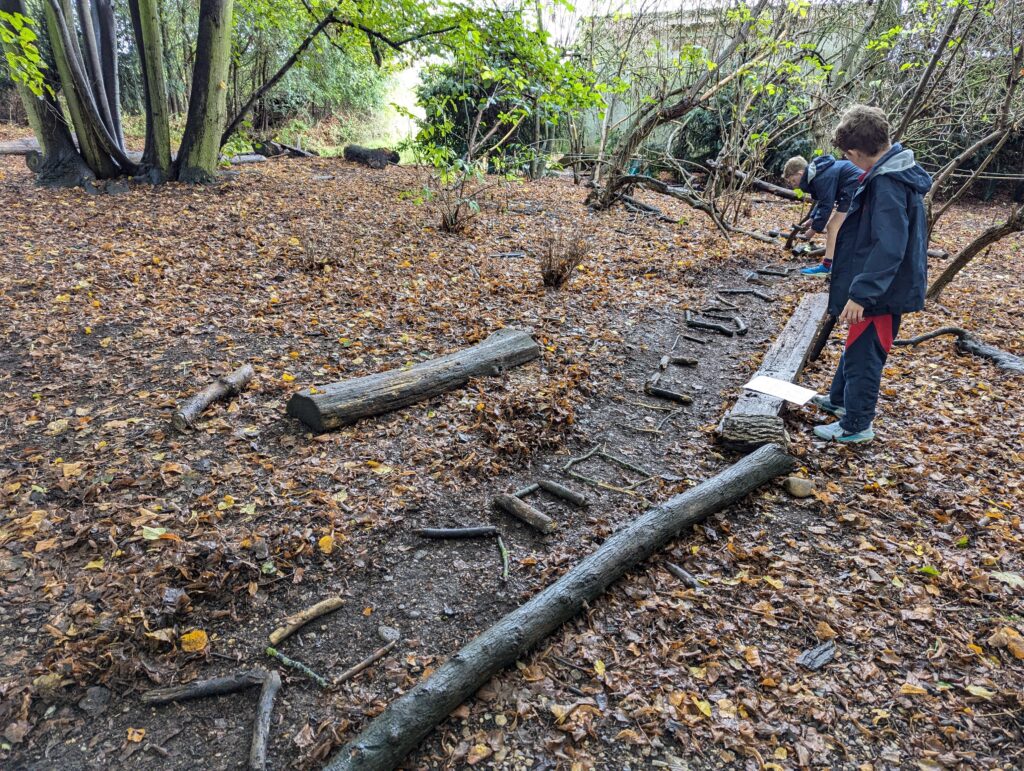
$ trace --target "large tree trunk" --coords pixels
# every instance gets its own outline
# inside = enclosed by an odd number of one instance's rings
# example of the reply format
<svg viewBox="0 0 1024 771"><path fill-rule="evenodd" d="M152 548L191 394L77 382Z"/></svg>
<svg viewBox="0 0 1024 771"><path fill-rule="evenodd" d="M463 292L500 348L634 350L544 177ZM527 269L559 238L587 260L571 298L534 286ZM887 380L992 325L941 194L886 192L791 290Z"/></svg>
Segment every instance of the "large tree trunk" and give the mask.
<svg viewBox="0 0 1024 771"><path fill-rule="evenodd" d="M462 386L472 377L498 374L507 369L540 357L540 349L528 330L506 328L497 331L475 346L419 364L408 369L398 369L297 392L288 402L287 412L318 432L327 431L363 418L386 413Z"/></svg>
<svg viewBox="0 0 1024 771"><path fill-rule="evenodd" d="M226 83L230 61L233 0L200 0L199 25L191 93L185 130L177 160L177 177L180 181L205 183L213 181L219 157L221 136L226 118Z"/></svg>
<svg viewBox="0 0 1024 771"><path fill-rule="evenodd" d="M358 736L334 755L326 767L331 771L375 771L395 768L440 722L498 672L507 667L603 593L606 588L632 568L653 555L687 528L734 502L774 478L792 469L795 461L776 445L768 444L711 479L650 510L611 536L592 554L554 583L471 641L420 684L397 699Z"/></svg>
<svg viewBox="0 0 1024 771"><path fill-rule="evenodd" d="M158 0L129 0L129 6L135 38L141 63L146 119L146 137L141 170L154 183L163 182L172 176L169 123L169 108L164 66L164 41L160 21Z"/></svg>
<svg viewBox="0 0 1024 771"><path fill-rule="evenodd" d="M928 300L937 300L945 288L974 258L988 247L1009 235L1024 231L1024 204L1013 209L1005 222L988 228L962 249L928 289L926 296Z"/></svg>
<svg viewBox="0 0 1024 771"><path fill-rule="evenodd" d="M56 0L63 16L59 18L52 2L43 2L48 39L65 100L77 140L80 154L97 178L112 178L120 175L121 170L104 147L90 114L77 87L73 71L74 64L69 57L74 56L74 52L68 50L65 41L72 33L66 26L66 20L70 18L71 8L67 0Z"/></svg>
<svg viewBox="0 0 1024 771"><path fill-rule="evenodd" d="M116 23L113 6L111 0L93 0L93 14L100 57L100 69L106 100L111 112L111 129L120 146L125 147L120 105L120 85L118 72Z"/></svg>
<svg viewBox="0 0 1024 771"><path fill-rule="evenodd" d="M17 88L30 125L39 144L39 153L28 153L27 162L40 184L55 187L71 187L80 185L94 177L75 145L70 131L66 123L59 102L46 91L39 99L23 83L17 83ZM10 14L26 15L22 0L0 0L0 10ZM52 88L58 88L60 84L54 81L47 84Z"/></svg>

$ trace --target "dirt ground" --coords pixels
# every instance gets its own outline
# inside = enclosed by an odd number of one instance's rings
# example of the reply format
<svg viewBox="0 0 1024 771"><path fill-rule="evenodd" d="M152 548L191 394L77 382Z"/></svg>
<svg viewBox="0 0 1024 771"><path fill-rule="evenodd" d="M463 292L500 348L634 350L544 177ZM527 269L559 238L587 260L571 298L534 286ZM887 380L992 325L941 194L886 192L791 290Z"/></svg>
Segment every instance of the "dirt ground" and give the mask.
<svg viewBox="0 0 1024 771"><path fill-rule="evenodd" d="M268 633L286 616L332 595L346 604L278 646L329 680L382 645L381 626L399 630L393 652L346 684L326 690L286 668L270 744L271 768L312 767L464 643L569 568L647 506L709 477L733 460L714 444L713 428L802 294L823 287L816 279L767 279L774 302L740 298L748 335L686 340L682 317L765 264L802 265L764 243L722 240L703 215L654 199L679 225L620 210L594 215L568 180L517 183L490 196L465 236L443 235L415 169L370 171L333 159L271 161L212 188L138 187L114 197L36 189L19 158L2 158L0 413L0 761L11 768L244 768L258 690L157 708L142 705L140 694L151 688L276 664L265 653ZM1024 701L1021 535L1022 401L1017 380L939 339L890 357L875 444L856 450L826 446L809 435L822 415L798 409L787 416L794 449L816 495L798 501L773 484L680 539L466 703L408 759L408 768L871 768L1020 767ZM501 326L531 327L545 351L541 360L401 411L316 437L284 413L287 397L298 388L400 367L474 343ZM1005 241L956 280L940 303L905 321L905 336L955 322L1009 351L1024 353L1020 239ZM546 537L490 508L490 498L543 476L588 493L586 510L534 497L560 526ZM188 435L170 430L169 415L181 399L242 362L254 365L258 377L240 397L212 407ZM544 290L535 257L550 233L584 237L588 257L565 290ZM671 384L695 398L686 408L643 395L643 381L668 351L700 359L697 369L672 369ZM497 524L512 559L506 582L494 541L423 541L414 528ZM592 487L563 474L563 464L599 444L651 472L649 479L591 459L579 470L633 494ZM952 250L1002 211L995 204L964 206L940 228L938 243ZM758 227L783 228L798 217L798 205L756 199L749 214ZM823 390L838 357L839 335L802 381ZM835 659L816 672L796 663L799 654L832 639ZM664 570L670 560L703 581L690 590Z"/></svg>

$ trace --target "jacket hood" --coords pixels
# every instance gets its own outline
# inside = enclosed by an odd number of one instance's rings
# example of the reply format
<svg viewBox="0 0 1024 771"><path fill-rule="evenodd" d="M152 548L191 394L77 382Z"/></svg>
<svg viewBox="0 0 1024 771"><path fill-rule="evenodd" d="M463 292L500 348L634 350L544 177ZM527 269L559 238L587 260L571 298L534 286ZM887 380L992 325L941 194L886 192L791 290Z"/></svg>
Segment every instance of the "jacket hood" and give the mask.
<svg viewBox="0 0 1024 771"><path fill-rule="evenodd" d="M813 181L816 176L836 163L836 159L831 155L822 155L812 160L808 165L804 171L798 187L802 190L807 190L807 186Z"/></svg>
<svg viewBox="0 0 1024 771"><path fill-rule="evenodd" d="M916 163L912 150L905 149L897 142L871 169L865 181L879 176L888 175L919 193L924 194L931 188L932 178L921 166Z"/></svg>

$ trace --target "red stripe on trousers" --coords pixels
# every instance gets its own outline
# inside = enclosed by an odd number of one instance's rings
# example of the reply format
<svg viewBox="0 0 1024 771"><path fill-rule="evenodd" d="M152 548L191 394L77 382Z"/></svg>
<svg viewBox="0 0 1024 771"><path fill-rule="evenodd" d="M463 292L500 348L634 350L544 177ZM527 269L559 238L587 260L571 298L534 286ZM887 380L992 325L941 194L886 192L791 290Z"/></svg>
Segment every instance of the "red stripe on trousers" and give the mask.
<svg viewBox="0 0 1024 771"><path fill-rule="evenodd" d="M845 346L848 349L873 323L880 343L887 354L893 345L893 327L891 314L881 315L866 317L860 322L850 326Z"/></svg>

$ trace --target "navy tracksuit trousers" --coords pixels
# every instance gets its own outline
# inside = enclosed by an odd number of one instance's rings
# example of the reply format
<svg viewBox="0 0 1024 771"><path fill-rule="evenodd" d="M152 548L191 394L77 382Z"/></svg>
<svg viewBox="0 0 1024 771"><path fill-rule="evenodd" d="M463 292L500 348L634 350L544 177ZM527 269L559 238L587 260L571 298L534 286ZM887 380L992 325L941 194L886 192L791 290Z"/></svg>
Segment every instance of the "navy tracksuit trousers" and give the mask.
<svg viewBox="0 0 1024 771"><path fill-rule="evenodd" d="M882 373L891 346L898 333L901 317L898 313L868 317L850 327L845 347L832 382L829 397L830 403L846 408L846 414L839 422L846 433L857 433L869 427L875 415Z"/></svg>

